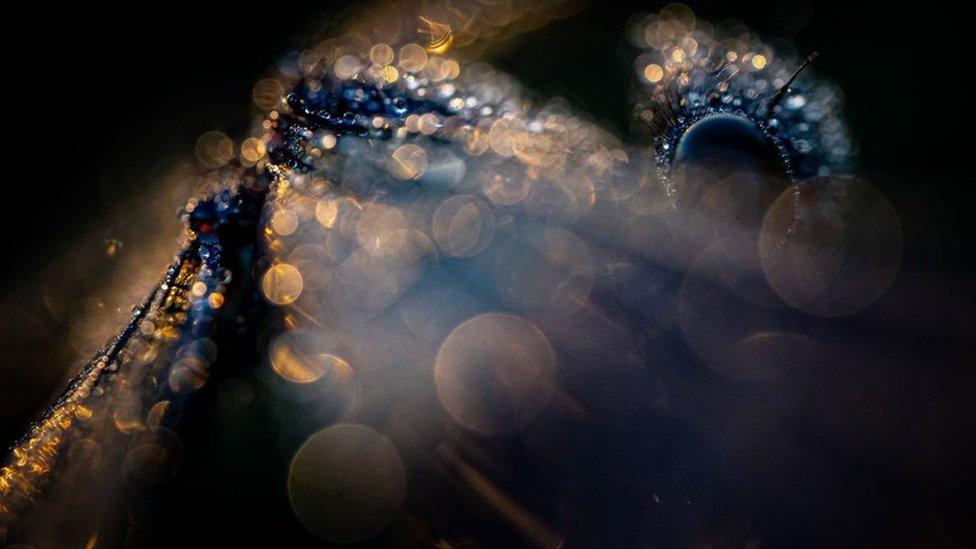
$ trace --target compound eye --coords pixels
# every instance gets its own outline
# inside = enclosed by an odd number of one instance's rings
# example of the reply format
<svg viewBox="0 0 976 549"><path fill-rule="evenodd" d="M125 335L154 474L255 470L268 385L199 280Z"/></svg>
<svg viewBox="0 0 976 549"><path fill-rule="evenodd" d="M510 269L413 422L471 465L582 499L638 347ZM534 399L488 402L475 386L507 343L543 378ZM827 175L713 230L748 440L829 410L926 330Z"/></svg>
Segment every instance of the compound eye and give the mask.
<svg viewBox="0 0 976 549"><path fill-rule="evenodd" d="M756 171L763 171L782 168L782 163L778 154L771 142L751 120L739 116L722 114L707 117L691 126L680 139L675 159L676 163L689 163L726 164Z"/></svg>
<svg viewBox="0 0 976 549"><path fill-rule="evenodd" d="M685 204L696 203L694 207L720 207L724 213L733 217L735 221L750 226L757 224L768 205L788 183L784 162L770 139L750 119L730 114L708 116L692 125L679 140L671 168L671 177L678 192L679 200Z"/></svg>

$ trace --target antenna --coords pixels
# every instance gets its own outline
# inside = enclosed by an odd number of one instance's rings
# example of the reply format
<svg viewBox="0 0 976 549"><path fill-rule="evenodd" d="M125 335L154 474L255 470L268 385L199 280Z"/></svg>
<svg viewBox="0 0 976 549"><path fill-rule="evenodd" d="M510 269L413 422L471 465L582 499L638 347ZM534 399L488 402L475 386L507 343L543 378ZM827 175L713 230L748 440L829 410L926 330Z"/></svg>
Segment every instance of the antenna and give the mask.
<svg viewBox="0 0 976 549"><path fill-rule="evenodd" d="M767 117L771 116L774 108L790 91L790 86L802 71L818 57L818 53L814 51L806 57L798 67L794 71L787 81L777 92L769 102L766 108L767 112Z"/></svg>

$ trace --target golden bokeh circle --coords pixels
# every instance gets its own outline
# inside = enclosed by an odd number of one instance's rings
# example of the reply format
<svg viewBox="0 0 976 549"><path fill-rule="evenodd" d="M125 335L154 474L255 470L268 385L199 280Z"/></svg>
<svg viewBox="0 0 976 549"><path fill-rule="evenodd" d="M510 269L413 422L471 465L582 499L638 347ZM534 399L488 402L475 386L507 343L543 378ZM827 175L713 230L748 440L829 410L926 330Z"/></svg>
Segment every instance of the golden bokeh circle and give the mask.
<svg viewBox="0 0 976 549"><path fill-rule="evenodd" d="M270 360L273 370L282 378L293 383L306 384L317 381L329 372L333 376L348 376L352 369L345 360L335 354L334 346L330 345L326 336L305 330L293 330L280 335L270 346Z"/></svg>
<svg viewBox="0 0 976 549"><path fill-rule="evenodd" d="M872 186L858 179L837 177L800 183L797 190L787 188L769 209L764 219L759 240L760 257L764 273L771 286L785 301L796 309L818 316L829 317L855 313L866 307L886 292L900 269L902 254L902 233L897 213L885 197Z"/></svg>
<svg viewBox="0 0 976 549"><path fill-rule="evenodd" d="M211 131L203 134L198 138L195 148L196 155L201 164L209 168L218 168L224 166L234 158L235 154L235 148L233 140L223 133L218 131Z"/></svg>
<svg viewBox="0 0 976 549"><path fill-rule="evenodd" d="M439 349L435 364L435 378L438 394L444 407L458 423L470 429L487 433L497 433L515 430L533 420L547 405L554 389L555 375L555 356L546 336L533 324L517 316L500 313L486 313L463 322L450 333Z"/></svg>
<svg viewBox="0 0 976 549"><path fill-rule="evenodd" d="M302 276L299 270L292 265L285 263L279 263L267 270L262 280L262 289L265 296L268 300L277 305L287 305L294 302L300 295L304 285Z"/></svg>
<svg viewBox="0 0 976 549"><path fill-rule="evenodd" d="M287 489L293 512L307 529L321 538L335 542L354 542L369 539L383 530L396 514L402 503L406 489L405 473L402 461L395 447L385 436L366 426L355 424L337 424L313 434L303 443L294 456L289 467Z"/></svg>
<svg viewBox="0 0 976 549"><path fill-rule="evenodd" d="M419 146L412 144L406 144L397 148L392 154L391 171L397 178L407 180L415 180L420 178L428 168L428 158L425 150Z"/></svg>
<svg viewBox="0 0 976 549"><path fill-rule="evenodd" d="M491 242L494 226L491 210L484 202L470 195L456 195L445 200L437 209L433 217L432 228L433 237L440 248L446 255L457 257L469 257L477 254L486 248Z"/></svg>

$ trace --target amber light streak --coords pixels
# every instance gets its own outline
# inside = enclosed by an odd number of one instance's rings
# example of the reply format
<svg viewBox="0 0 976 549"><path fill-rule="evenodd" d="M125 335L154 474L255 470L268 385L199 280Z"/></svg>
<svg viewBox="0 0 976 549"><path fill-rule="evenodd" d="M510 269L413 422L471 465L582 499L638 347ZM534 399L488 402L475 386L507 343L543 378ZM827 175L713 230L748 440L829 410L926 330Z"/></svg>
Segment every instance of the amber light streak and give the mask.
<svg viewBox="0 0 976 549"><path fill-rule="evenodd" d="M507 521L536 547L554 549L563 546L565 539L558 532L516 502L486 476L462 457L455 448L443 444L439 449L438 455L474 494L478 496L483 502Z"/></svg>

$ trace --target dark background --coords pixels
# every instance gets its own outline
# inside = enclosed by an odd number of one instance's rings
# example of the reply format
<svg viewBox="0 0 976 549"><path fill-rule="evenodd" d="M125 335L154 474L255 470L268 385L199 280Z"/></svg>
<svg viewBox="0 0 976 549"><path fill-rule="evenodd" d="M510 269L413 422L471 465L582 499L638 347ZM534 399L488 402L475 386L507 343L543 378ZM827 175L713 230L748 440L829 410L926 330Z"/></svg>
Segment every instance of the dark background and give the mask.
<svg viewBox="0 0 976 549"><path fill-rule="evenodd" d="M151 5L127 9L73 5L56 9L36 4L7 24L19 34L7 33L6 96L6 205L0 218L4 267L0 272L0 298L12 296L65 249L76 235L100 228L113 207L132 194L142 192L179 159L190 155L198 135L213 128L239 135L250 122L250 89L263 71L348 2L289 3L285 5ZM767 37L790 36L802 51L818 50L817 72L839 83L846 93L846 114L859 149L859 172L873 177L872 183L886 194L901 216L905 241L904 271L930 274L931 292L947 297L956 313L972 304L971 295L953 295L976 285L971 258L972 160L967 103L972 62L963 40L973 23L948 5L864 5L853 2L814 2L809 22L797 29L785 29L778 15L781 1L724 3L690 3L699 17L710 20L738 17ZM835 539L893 543L892 532L924 532L916 538L900 537L898 545L973 542L974 485L972 352L965 345L971 326L954 326L950 333L913 334L907 345L931 350L931 369L923 378L931 390L906 394L900 404L908 417L912 410L938 401L938 411L926 432L954 443L936 445L930 455L891 455L893 462L912 461L914 467L880 472L844 461L838 484L863 475L871 492L848 501L827 502L834 510L811 509L796 538L839 516L848 515L858 534ZM630 54L621 39L629 15L661 8L662 2L595 2L584 13L528 34L495 53L494 62L543 95L562 95L622 137L629 124ZM914 428L889 426L892 438L905 438L892 448L911 448ZM7 420L0 438L5 444L22 426L24 419ZM973 322L968 315L948 315L960 322Z"/></svg>

